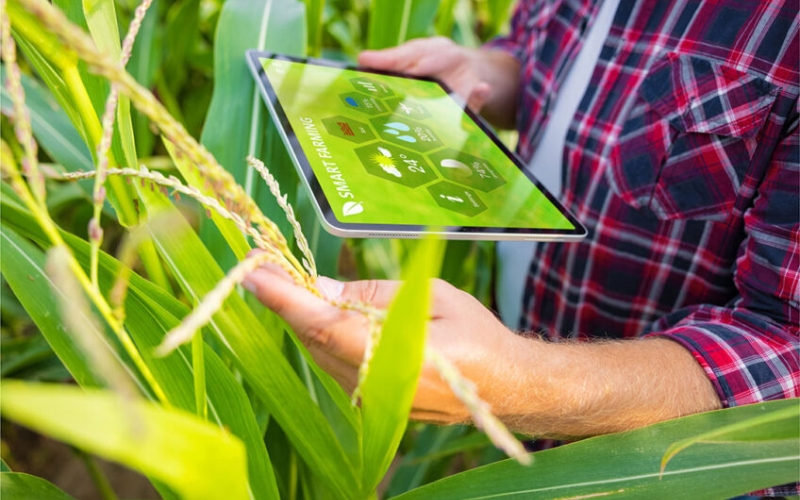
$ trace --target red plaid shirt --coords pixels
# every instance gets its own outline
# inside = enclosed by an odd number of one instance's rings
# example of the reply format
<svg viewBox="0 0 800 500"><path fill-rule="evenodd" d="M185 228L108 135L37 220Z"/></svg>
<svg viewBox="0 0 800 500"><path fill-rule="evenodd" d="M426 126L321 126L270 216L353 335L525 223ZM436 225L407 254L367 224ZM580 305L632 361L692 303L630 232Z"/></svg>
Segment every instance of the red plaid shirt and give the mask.
<svg viewBox="0 0 800 500"><path fill-rule="evenodd" d="M800 213L798 29L798 1L644 1L622 0L582 101L568 131L564 152L563 202L589 227L585 242L539 245L528 278L522 326L552 337L631 337L655 335L672 339L687 348L707 372L725 407L800 395ZM490 45L510 52L521 61L521 88L518 107L519 155L528 160L541 136L551 105L597 11L597 1L534 0L519 2L509 34Z"/></svg>

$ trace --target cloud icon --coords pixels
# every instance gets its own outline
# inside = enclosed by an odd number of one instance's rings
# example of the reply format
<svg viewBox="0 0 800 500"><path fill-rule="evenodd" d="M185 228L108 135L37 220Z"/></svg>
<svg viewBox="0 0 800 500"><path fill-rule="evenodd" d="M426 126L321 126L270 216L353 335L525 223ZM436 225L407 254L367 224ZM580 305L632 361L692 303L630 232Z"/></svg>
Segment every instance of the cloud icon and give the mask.
<svg viewBox="0 0 800 500"><path fill-rule="evenodd" d="M363 212L364 208L361 202L348 201L344 204L343 209L343 216L350 216L359 214Z"/></svg>

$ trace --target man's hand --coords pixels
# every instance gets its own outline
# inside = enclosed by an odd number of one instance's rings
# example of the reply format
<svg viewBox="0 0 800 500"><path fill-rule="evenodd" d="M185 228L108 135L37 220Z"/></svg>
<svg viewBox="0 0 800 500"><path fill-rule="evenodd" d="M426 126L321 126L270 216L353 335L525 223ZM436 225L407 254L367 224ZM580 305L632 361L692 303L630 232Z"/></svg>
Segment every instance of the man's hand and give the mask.
<svg viewBox="0 0 800 500"><path fill-rule="evenodd" d="M514 124L514 113L518 83L519 62L506 52L478 49L471 49L458 45L443 36L433 38L415 39L397 47L376 51L364 51L359 56L358 62L361 66L406 73L418 76L432 76L442 81L463 98L472 111L483 113L488 120L500 127L511 128Z"/></svg>
<svg viewBox="0 0 800 500"><path fill-rule="evenodd" d="M317 363L337 380L350 393L356 385L358 368L363 358L368 332L366 318L359 312L342 310L294 283L282 269L273 265L266 265L249 275L243 285L267 306L285 319L309 350ZM504 327L492 313L471 296L440 280L434 280L432 310L428 333L428 344L456 365L462 373L482 387L495 387L494 379L509 378L508 365L514 343L521 340ZM411 418L438 423L455 423L469 420L469 413L431 366L426 365L423 369L412 409ZM320 292L329 299L341 302L359 302L383 309L389 308L400 283L392 281L359 281L344 283L320 276L317 283Z"/></svg>

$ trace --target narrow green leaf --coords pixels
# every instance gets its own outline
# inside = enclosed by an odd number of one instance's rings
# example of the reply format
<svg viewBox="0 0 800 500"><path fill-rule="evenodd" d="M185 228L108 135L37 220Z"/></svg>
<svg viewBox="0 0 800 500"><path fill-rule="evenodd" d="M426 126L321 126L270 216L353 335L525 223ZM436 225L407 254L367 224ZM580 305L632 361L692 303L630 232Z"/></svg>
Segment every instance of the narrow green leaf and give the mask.
<svg viewBox="0 0 800 500"><path fill-rule="evenodd" d="M12 498L18 500L75 500L73 497L67 494L57 487L44 479L24 473L2 472L0 475L0 498Z"/></svg>
<svg viewBox="0 0 800 500"><path fill-rule="evenodd" d="M438 274L444 246L441 240L426 239L419 242L416 250L405 267L406 276L388 312L379 343L375 349L368 374L362 388L362 407L365 493L371 492L382 478L393 458L406 426L424 357L424 348L431 301L431 278Z"/></svg>
<svg viewBox="0 0 800 500"><path fill-rule="evenodd" d="M725 499L764 488L797 481L797 465L800 458L800 440L795 438L772 441L697 443L674 457L665 473L660 472L661 458L672 443L762 415L798 406L800 399L791 399L739 407L694 415L657 424L633 431L596 437L550 450L535 453L532 465L523 467L510 459L445 478L397 497L403 500L419 499L452 500L552 498L592 498L612 495L623 498L675 498L680 496Z"/></svg>
<svg viewBox="0 0 800 500"><path fill-rule="evenodd" d="M113 460L162 481L186 498L215 500L220 498L235 499L248 499L245 451L240 439L181 410L165 408L141 401L122 401L114 393L93 389L80 389L68 386L3 382L2 387L3 396L0 406L4 417L94 454Z"/></svg>

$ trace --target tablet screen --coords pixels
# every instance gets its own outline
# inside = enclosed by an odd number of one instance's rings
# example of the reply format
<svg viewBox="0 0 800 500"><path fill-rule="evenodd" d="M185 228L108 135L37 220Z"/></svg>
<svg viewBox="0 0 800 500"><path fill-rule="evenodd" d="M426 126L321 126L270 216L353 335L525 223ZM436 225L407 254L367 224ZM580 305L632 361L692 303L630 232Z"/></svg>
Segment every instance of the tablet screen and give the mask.
<svg viewBox="0 0 800 500"><path fill-rule="evenodd" d="M301 169L311 180L324 197L320 205L329 221L344 227L373 226L465 227L502 232L506 229L536 230L564 234L583 234L583 229L559 205L527 176L504 148L437 82L358 70L324 62L311 63L284 57L262 57L257 58L273 109L277 114Z"/></svg>

